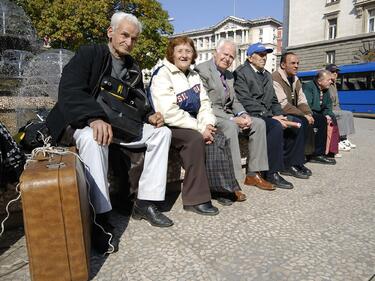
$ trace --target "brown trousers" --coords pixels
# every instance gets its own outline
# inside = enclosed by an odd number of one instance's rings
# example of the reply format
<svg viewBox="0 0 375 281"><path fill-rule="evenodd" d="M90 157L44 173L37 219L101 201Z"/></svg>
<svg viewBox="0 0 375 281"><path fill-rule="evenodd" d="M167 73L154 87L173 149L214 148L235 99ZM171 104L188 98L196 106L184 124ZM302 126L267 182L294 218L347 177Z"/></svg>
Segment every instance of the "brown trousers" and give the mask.
<svg viewBox="0 0 375 281"><path fill-rule="evenodd" d="M182 165L185 170L182 192L183 205L195 205L207 202L211 200L210 190L205 165L205 143L202 136L199 132L190 129L174 128L170 128L172 132L171 146L178 150L182 163Z"/></svg>

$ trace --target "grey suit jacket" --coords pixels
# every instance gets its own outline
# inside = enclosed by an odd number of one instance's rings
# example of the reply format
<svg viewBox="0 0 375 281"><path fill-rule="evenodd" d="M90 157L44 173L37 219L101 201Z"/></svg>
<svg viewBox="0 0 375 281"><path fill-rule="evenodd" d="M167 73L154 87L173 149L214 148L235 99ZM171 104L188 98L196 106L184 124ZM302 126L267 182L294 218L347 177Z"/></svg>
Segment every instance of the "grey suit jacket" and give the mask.
<svg viewBox="0 0 375 281"><path fill-rule="evenodd" d="M195 69L199 74L209 97L212 103L213 111L216 117L220 117L226 119L228 119L241 112L245 112L244 108L239 102L236 97L233 84L234 80L233 74L227 70L225 72L226 81L229 89L229 98L226 102L225 97L225 90L223 86L216 66L213 59L209 60L196 66Z"/></svg>

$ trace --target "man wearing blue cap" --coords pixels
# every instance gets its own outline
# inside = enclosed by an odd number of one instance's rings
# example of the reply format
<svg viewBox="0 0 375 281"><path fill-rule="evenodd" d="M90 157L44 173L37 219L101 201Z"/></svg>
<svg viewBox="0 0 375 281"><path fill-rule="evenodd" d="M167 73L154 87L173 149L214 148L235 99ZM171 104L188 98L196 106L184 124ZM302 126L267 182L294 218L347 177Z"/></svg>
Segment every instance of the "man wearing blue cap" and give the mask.
<svg viewBox="0 0 375 281"><path fill-rule="evenodd" d="M301 123L299 119L295 117L287 117L283 115L283 111L276 96L273 86L272 76L265 68L268 53L273 53L272 49L267 48L262 44L258 42L249 46L247 50L247 59L244 64L238 67L234 73L235 81L234 86L238 100L241 102L247 112L252 116L261 118L266 122L267 138L267 148L269 169L264 175L266 180L279 188L289 189L293 188L293 184L287 181L278 173L285 170L292 171L291 175L296 177L303 178L303 174L299 170L291 168L304 163L304 136L303 131L298 128L290 128L290 121Z"/></svg>

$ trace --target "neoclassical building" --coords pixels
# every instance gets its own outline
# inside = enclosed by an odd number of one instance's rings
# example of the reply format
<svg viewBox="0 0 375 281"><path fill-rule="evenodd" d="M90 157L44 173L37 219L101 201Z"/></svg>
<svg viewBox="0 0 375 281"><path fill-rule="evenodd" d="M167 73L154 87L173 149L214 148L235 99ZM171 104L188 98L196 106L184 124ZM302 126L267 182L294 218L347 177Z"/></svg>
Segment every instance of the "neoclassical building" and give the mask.
<svg viewBox="0 0 375 281"><path fill-rule="evenodd" d="M276 69L276 57L281 51L281 45L282 23L275 19L270 17L252 20L248 20L232 16L229 16L213 26L206 28L198 29L175 34L171 36L171 38L184 35L193 39L198 53L197 64L206 61L210 59L217 43L220 39L225 38L231 39L238 45L237 57L232 66L233 70L246 60L246 50L251 43L261 42L266 45L266 47L274 49L274 53L270 54L267 61L266 69L272 72Z"/></svg>
<svg viewBox="0 0 375 281"><path fill-rule="evenodd" d="M344 64L352 64L374 59L375 47L375 0L284 0L284 20L283 47L290 51L296 52L300 57L300 70L316 69L324 66L329 63Z"/></svg>

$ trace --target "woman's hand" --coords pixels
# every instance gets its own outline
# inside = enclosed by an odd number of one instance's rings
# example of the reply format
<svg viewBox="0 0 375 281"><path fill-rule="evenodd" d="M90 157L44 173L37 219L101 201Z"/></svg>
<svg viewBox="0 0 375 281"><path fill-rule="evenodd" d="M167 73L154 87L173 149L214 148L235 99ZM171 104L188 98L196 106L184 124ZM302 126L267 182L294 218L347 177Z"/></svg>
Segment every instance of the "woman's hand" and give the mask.
<svg viewBox="0 0 375 281"><path fill-rule="evenodd" d="M164 124L164 120L163 115L159 112L157 112L149 116L148 120L150 124L158 128L163 126Z"/></svg>
<svg viewBox="0 0 375 281"><path fill-rule="evenodd" d="M213 126L210 124L206 126L206 128L202 134L205 142L206 144L210 144L213 143L214 139L214 135L217 129Z"/></svg>

